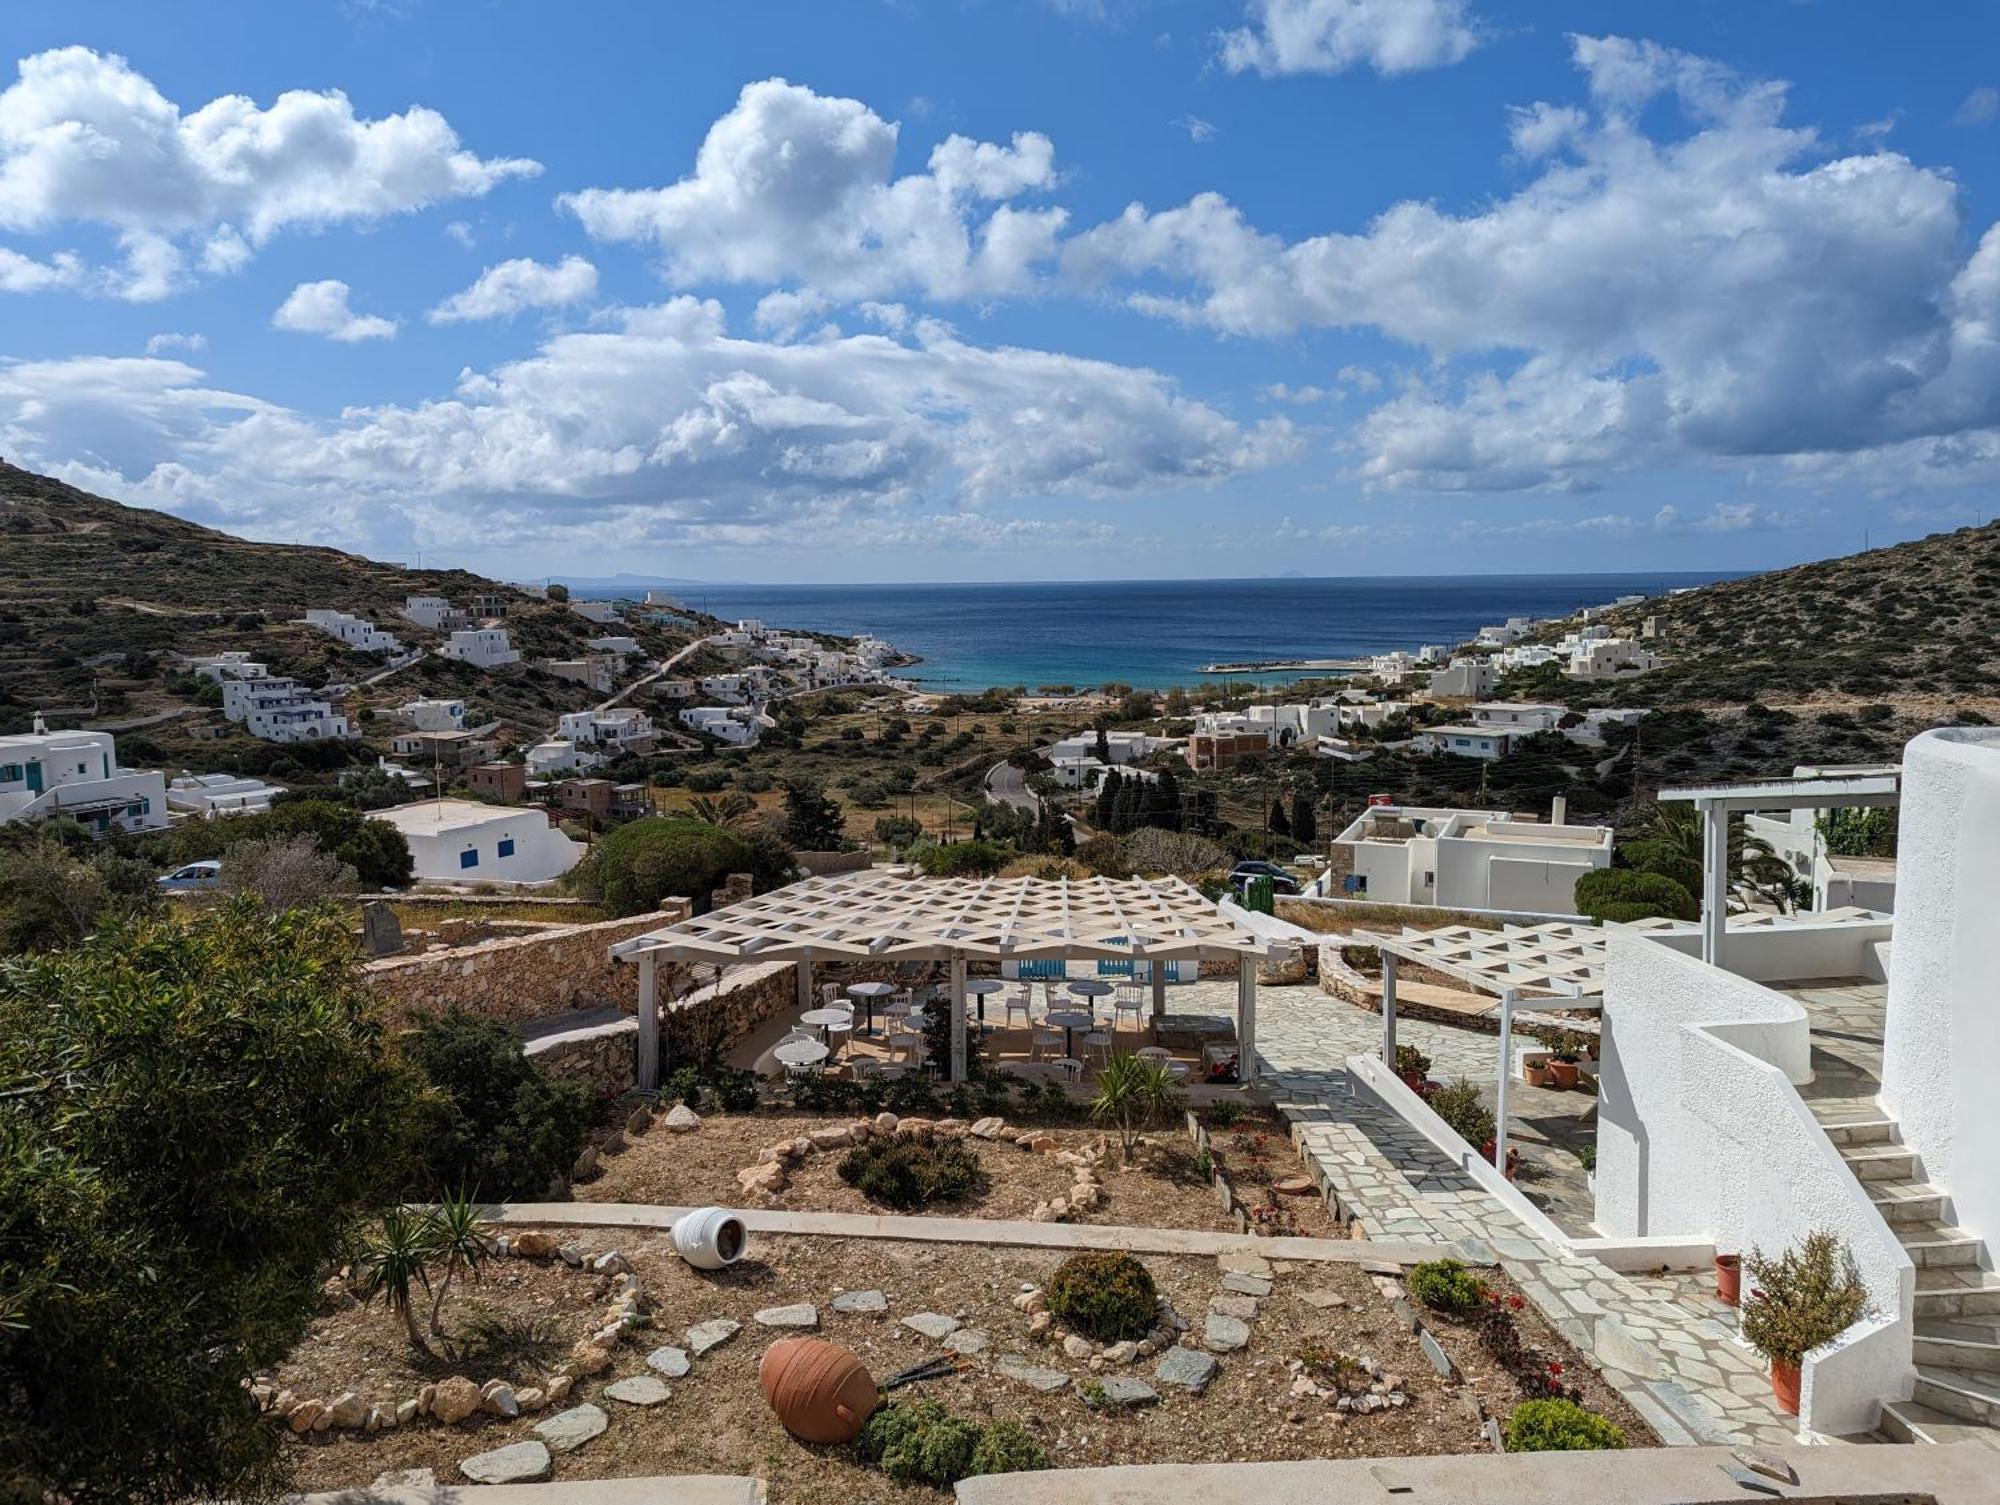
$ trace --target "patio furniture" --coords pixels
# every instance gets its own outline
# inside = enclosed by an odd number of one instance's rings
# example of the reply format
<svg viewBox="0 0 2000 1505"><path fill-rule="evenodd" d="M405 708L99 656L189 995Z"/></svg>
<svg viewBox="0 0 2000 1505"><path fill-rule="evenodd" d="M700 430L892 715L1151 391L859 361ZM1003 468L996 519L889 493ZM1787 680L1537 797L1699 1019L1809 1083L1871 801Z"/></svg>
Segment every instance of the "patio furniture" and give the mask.
<svg viewBox="0 0 2000 1505"><path fill-rule="evenodd" d="M1085 1035L1084 1041L1087 1051L1093 1052L1097 1056L1099 1069L1103 1069L1110 1061L1114 1039L1113 1033L1093 1030Z"/></svg>
<svg viewBox="0 0 2000 1505"><path fill-rule="evenodd" d="M1120 1019L1128 1013L1132 1015L1135 1029L1144 1029L1143 1016L1149 1001L1147 990L1132 984L1120 984L1114 999L1114 1010L1113 1027L1117 1029Z"/></svg>
<svg viewBox="0 0 2000 1505"><path fill-rule="evenodd" d="M836 1007L842 1004L844 991L839 983L826 983L821 986L821 998L823 1007Z"/></svg>
<svg viewBox="0 0 2000 1505"><path fill-rule="evenodd" d="M1044 1023L1062 1028L1065 1034L1064 1055L1074 1057L1074 1033L1077 1029L1090 1030L1094 1029L1096 1022L1093 1014L1071 1010L1049 1012Z"/></svg>
<svg viewBox="0 0 2000 1505"><path fill-rule="evenodd" d="M1064 1058L1048 1063L1071 1083L1080 1083L1084 1067L1082 1061L1072 1058Z"/></svg>
<svg viewBox="0 0 2000 1505"><path fill-rule="evenodd" d="M1031 1027L1033 1023L1032 996L1031 988L1024 984L1019 991L1007 997L1004 1001L1004 1018L1007 1025L1011 1026L1016 1012L1020 1013L1023 1027Z"/></svg>
<svg viewBox="0 0 2000 1505"><path fill-rule="evenodd" d="M865 1034L875 1035L873 1017L877 1000L894 995L897 990L893 984L882 982L865 982L851 985L845 990L849 996L862 1000L866 1013Z"/></svg>
<svg viewBox="0 0 2000 1505"><path fill-rule="evenodd" d="M983 1028L985 1024L985 997L1005 990L1007 984L999 979L987 978L969 979L965 985L965 991L976 999L976 1006L978 1022Z"/></svg>
<svg viewBox="0 0 2000 1505"><path fill-rule="evenodd" d="M819 1029L822 1041L831 1045L831 1034L836 1028L843 1032L851 1030L853 1022L851 1009L833 1007L809 1010L800 1015L799 1024Z"/></svg>
<svg viewBox="0 0 2000 1505"><path fill-rule="evenodd" d="M1043 1060L1046 1053L1051 1053L1064 1043L1062 1036L1052 1029L1034 1029L1031 1034L1030 1060Z"/></svg>
<svg viewBox="0 0 2000 1505"><path fill-rule="evenodd" d="M788 1037L773 1048L772 1054L783 1066L788 1079L820 1074L829 1053L828 1045L808 1035L802 1035L795 1037Z"/></svg>
<svg viewBox="0 0 2000 1505"><path fill-rule="evenodd" d="M891 1057L907 1065L919 1063L923 1058L925 1047L925 1037L920 1033L904 1030L892 1030L887 1038Z"/></svg>
<svg viewBox="0 0 2000 1505"><path fill-rule="evenodd" d="M1170 1051L1163 1047L1155 1046L1148 1046L1137 1049L1133 1054L1141 1058L1166 1062L1171 1061L1172 1055Z"/></svg>

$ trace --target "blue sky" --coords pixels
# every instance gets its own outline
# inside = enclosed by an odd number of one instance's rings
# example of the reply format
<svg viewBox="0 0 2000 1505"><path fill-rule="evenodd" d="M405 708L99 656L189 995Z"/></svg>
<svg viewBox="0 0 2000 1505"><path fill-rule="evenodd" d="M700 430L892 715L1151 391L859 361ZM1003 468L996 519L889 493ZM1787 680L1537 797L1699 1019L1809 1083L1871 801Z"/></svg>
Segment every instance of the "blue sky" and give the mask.
<svg viewBox="0 0 2000 1505"><path fill-rule="evenodd" d="M1832 0L1504 5L1488 0L1113 0L577 6L408 0L267 6L10 1L0 42L0 453L93 489L236 531L527 578L556 573L798 581L1767 567L1991 518L2000 502L2000 7Z"/></svg>

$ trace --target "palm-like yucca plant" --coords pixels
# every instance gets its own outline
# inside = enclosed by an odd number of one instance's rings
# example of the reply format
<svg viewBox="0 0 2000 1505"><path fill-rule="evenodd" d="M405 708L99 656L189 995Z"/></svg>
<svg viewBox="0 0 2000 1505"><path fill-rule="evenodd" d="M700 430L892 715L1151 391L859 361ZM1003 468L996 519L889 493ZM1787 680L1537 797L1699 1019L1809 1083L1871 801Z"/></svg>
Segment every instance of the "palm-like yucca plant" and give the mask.
<svg viewBox="0 0 2000 1505"><path fill-rule="evenodd" d="M1704 818L1693 805L1682 802L1656 802L1631 837L1622 843L1623 854L1633 868L1667 876L1700 900L1703 894L1704 854ZM1727 841L1727 869L1730 874L1744 878L1761 891L1769 892L1778 880L1789 878L1789 870L1767 841L1750 835L1741 819L1730 820Z"/></svg>
<svg viewBox="0 0 2000 1505"><path fill-rule="evenodd" d="M688 809L697 820L719 827L732 828L740 826L755 810L755 802L747 795L737 791L731 791L720 796L698 795L691 798Z"/></svg>
<svg viewBox="0 0 2000 1505"><path fill-rule="evenodd" d="M364 1302L381 1295L391 1310L403 1317L411 1346L427 1354L433 1351L418 1324L413 1300L414 1288L420 1284L427 1295L431 1292L429 1267L438 1253L437 1229L430 1214L394 1206L384 1213L376 1230L363 1235L356 1263L359 1274L357 1292Z"/></svg>
<svg viewBox="0 0 2000 1505"><path fill-rule="evenodd" d="M1133 1054L1115 1056L1097 1076L1097 1095L1089 1107L1093 1120L1114 1124L1120 1137L1121 1163L1129 1164L1138 1138L1144 1129L1160 1121L1179 1104L1182 1096L1166 1062Z"/></svg>
<svg viewBox="0 0 2000 1505"><path fill-rule="evenodd" d="M486 1231L478 1215L478 1204L462 1190L436 1204L427 1215L432 1232L435 1260L443 1265L442 1274L434 1289L429 1326L431 1333L442 1341L445 1337L442 1318L444 1300L455 1277L462 1271L470 1281L477 1282L488 1252Z"/></svg>

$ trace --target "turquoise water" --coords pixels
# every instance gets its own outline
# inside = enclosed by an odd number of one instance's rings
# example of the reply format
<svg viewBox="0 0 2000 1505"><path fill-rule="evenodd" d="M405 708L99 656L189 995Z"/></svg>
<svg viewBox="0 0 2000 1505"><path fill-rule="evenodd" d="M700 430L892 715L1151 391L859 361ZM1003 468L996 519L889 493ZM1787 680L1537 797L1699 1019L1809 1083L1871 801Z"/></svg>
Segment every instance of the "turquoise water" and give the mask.
<svg viewBox="0 0 2000 1505"><path fill-rule="evenodd" d="M1153 689L1201 684L1203 663L1346 657L1469 639L1480 627L1513 615L1554 616L1630 594L1653 595L1730 576L1660 572L1605 575L1554 575L880 585L715 586L686 588L681 598L727 619L761 618L775 625L843 634L874 633L924 660L910 674L929 687L973 691L990 686L1122 683Z"/></svg>

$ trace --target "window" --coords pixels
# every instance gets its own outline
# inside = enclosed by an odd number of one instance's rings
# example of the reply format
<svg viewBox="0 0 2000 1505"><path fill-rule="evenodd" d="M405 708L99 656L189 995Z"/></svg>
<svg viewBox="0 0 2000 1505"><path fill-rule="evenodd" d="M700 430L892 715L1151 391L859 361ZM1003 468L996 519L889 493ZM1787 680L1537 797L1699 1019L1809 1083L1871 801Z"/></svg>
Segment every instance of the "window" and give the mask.
<svg viewBox="0 0 2000 1505"><path fill-rule="evenodd" d="M1423 881L1425 888L1435 887L1435 873L1431 869L1424 872Z"/></svg>
<svg viewBox="0 0 2000 1505"><path fill-rule="evenodd" d="M515 852L515 841L512 837L500 839L497 845L497 857L504 858L513 856Z"/></svg>
<svg viewBox="0 0 2000 1505"><path fill-rule="evenodd" d="M460 864L462 870L477 867L479 859L477 848L470 848L460 853Z"/></svg>
<svg viewBox="0 0 2000 1505"><path fill-rule="evenodd" d="M24 767L19 764L0 765L0 783L20 782L24 776Z"/></svg>

